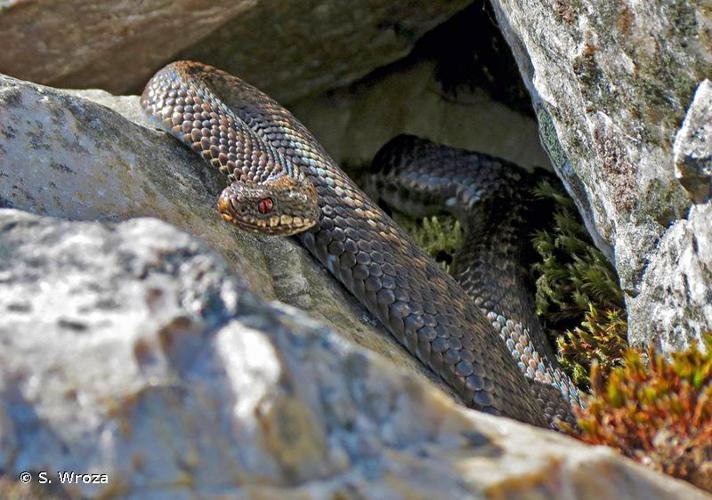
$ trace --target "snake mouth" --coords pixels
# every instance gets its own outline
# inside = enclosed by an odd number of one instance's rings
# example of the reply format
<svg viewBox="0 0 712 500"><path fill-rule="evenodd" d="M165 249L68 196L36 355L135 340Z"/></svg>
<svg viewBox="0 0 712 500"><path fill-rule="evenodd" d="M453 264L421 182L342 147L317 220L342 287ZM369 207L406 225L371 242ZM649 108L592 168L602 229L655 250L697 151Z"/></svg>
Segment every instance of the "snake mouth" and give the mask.
<svg viewBox="0 0 712 500"><path fill-rule="evenodd" d="M228 222L245 230L264 234L288 236L300 233L312 227L316 224L316 220L306 219L297 216L291 216L287 215L273 216L268 219L259 219L247 216L245 217L236 218L226 213L221 213L223 219Z"/></svg>
<svg viewBox="0 0 712 500"><path fill-rule="evenodd" d="M224 220L244 230L264 234L287 236L293 235L307 230L315 225L317 221L315 218L286 214L259 215L259 216L248 213L239 213L227 197L221 196L218 202L218 209L223 219Z"/></svg>

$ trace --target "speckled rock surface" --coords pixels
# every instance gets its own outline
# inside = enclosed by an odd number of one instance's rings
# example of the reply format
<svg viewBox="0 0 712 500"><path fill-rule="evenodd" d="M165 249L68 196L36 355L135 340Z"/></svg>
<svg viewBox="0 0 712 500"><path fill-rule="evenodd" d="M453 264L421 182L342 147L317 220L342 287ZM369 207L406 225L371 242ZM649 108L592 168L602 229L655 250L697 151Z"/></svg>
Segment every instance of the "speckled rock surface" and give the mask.
<svg viewBox="0 0 712 500"><path fill-rule="evenodd" d="M0 208L0 312L0 495L20 495L28 487L12 481L26 470L35 489L41 471L54 481L54 491L74 497L112 497L152 499L222 498L499 498L541 496L548 498L707 498L704 494L686 484L645 469L604 448L592 448L556 434L461 408L432 387L373 354L357 348L297 310L261 301L232 272L229 266L197 239L155 219L136 219L116 224L66 221ZM61 484L56 471L106 474L105 484Z"/></svg>
<svg viewBox="0 0 712 500"><path fill-rule="evenodd" d="M704 80L697 89L682 126L678 132L673 146L676 177L687 190L693 200L698 203L703 203L712 197L712 81Z"/></svg>
<svg viewBox="0 0 712 500"><path fill-rule="evenodd" d="M658 245L658 250L643 278L640 295L633 301L630 313L633 317L645 318L657 327L656 335L657 342L668 351L687 349L691 339L700 339L706 325L712 325L712 233L710 229L712 222L712 204L693 206L686 220L680 221L664 234ZM690 324L699 325L697 330L690 331Z"/></svg>
<svg viewBox="0 0 712 500"><path fill-rule="evenodd" d="M384 355L395 363L407 367L419 376L436 380L434 376L409 355L326 270L322 269L300 245L292 239L252 235L234 230L219 217L216 208L217 197L226 181L205 165L202 160L163 132L147 128L136 97L115 97L101 91L77 91L72 94L0 76L0 203L0 207L12 207L38 214L78 220L118 221L141 216L158 217L200 238L225 259L237 275L259 296L268 300L277 299L307 310L312 317L326 321L347 338ZM83 96L116 109L120 114L78 96Z"/></svg>
<svg viewBox="0 0 712 500"><path fill-rule="evenodd" d="M654 342L666 350L685 344L712 327L712 316L692 312L708 310L709 298L684 311L662 291L676 289L679 276L693 276L698 272L691 260L679 260L669 251L672 238L680 254L695 253L702 259L709 255L709 249L682 248L678 245L694 244L695 238L678 236L694 226L708 242L710 227L684 221L695 202L676 176L674 142L698 86L712 73L712 10L703 2L680 2L668 0L610 2L605 0L559 1L534 3L524 0L492 0L497 18L516 58L537 110L544 143L556 170L575 199L599 247L615 261L630 311L629 332L632 343ZM670 343L661 336L674 316L678 340ZM707 280L700 285L710 288L712 284ZM699 102L693 109L705 108ZM708 278L698 275L697 282Z"/></svg>
<svg viewBox="0 0 712 500"><path fill-rule="evenodd" d="M218 65L241 76L279 99L289 99L348 83L376 68L407 54L419 36L468 4L468 0L367 1L342 0L327 2L312 0L196 0L124 2L102 0L89 3L78 0L58 2L51 0L5 0L0 3L0 72L27 80L67 88L102 88L117 94L138 90L156 70L173 59L192 58Z"/></svg>

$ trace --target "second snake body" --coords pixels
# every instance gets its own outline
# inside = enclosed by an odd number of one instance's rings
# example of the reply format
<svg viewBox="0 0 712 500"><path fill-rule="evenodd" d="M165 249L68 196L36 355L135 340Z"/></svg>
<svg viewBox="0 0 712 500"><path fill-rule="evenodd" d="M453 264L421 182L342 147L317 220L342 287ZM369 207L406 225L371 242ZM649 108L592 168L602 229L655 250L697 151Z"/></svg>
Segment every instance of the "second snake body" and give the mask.
<svg viewBox="0 0 712 500"><path fill-rule="evenodd" d="M285 234L297 234L303 245L377 317L403 346L451 386L469 407L541 426L549 424L555 416L570 418L569 404L549 385L526 378L492 324L472 298L423 251L339 168L305 127L275 101L238 78L200 63L181 61L164 67L149 81L141 99L142 106L166 129L228 175L233 183L221 196L220 209L225 219L249 229ZM273 212L276 206L292 212ZM238 196L247 192L246 203Z"/></svg>

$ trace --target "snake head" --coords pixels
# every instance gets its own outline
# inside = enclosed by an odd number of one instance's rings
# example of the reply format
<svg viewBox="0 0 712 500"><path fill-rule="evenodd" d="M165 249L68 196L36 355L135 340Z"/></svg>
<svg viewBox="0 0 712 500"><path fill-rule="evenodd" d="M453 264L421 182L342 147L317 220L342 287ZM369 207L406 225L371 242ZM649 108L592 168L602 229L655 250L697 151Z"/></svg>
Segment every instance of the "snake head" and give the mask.
<svg viewBox="0 0 712 500"><path fill-rule="evenodd" d="M288 236L302 232L315 225L319 216L316 189L307 179L297 180L286 175L258 183L241 181L234 182L224 189L219 198L218 209L223 219L243 229L264 234Z"/></svg>

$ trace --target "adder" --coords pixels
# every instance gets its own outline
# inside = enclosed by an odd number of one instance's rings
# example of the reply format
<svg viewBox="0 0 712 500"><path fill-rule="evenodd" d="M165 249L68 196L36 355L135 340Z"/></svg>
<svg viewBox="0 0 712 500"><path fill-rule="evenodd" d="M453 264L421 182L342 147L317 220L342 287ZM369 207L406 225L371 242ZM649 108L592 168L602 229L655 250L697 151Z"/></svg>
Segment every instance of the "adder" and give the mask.
<svg viewBox="0 0 712 500"><path fill-rule="evenodd" d="M155 122L224 173L230 182L216 202L223 219L242 229L275 235L296 235L303 245L372 313L407 350L451 386L467 406L489 413L506 416L535 425L556 427L559 419L573 423L571 405L579 404L578 391L559 368L538 324L518 277L516 234L521 225L521 210L506 199L516 200L526 174L503 160L437 145L414 137L399 137L377 154L374 163L385 203L396 205L410 204L413 197L420 197L428 211L445 207L466 221L467 245L462 256L471 262L456 269L461 285L418 247L406 233L342 171L310 132L280 104L239 78L198 62L182 61L169 64L152 76L141 97L142 107ZM500 242L478 232L495 223Z"/></svg>

